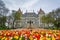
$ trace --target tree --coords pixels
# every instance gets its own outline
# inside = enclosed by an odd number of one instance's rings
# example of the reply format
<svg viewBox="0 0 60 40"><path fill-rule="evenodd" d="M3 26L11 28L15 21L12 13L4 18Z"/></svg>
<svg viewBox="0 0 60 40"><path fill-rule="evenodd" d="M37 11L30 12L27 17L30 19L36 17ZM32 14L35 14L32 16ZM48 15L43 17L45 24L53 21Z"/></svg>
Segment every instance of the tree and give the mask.
<svg viewBox="0 0 60 40"><path fill-rule="evenodd" d="M54 26L58 28L56 29L60 28L60 8L58 8L55 10L56 16L56 18L54 22Z"/></svg>
<svg viewBox="0 0 60 40"><path fill-rule="evenodd" d="M60 8L57 8L55 11L55 13L59 13L60 12Z"/></svg>
<svg viewBox="0 0 60 40"><path fill-rule="evenodd" d="M14 23L16 20L20 20L22 15L22 13L20 9L17 11L13 10L12 12L13 20L13 29L14 27Z"/></svg>
<svg viewBox="0 0 60 40"><path fill-rule="evenodd" d="M60 29L60 18L55 18L54 23L53 21L54 27L56 27L58 29Z"/></svg>
<svg viewBox="0 0 60 40"><path fill-rule="evenodd" d="M0 29L5 29L6 27L5 22L6 24L6 16L2 16L1 18L0 16Z"/></svg>
<svg viewBox="0 0 60 40"><path fill-rule="evenodd" d="M53 21L54 26L58 29L60 27L59 23L60 25L60 8L57 8L57 9L53 11L50 13L49 14L51 18L51 15L54 19L54 23Z"/></svg>
<svg viewBox="0 0 60 40"><path fill-rule="evenodd" d="M49 14L48 14L44 16L42 16L41 21L42 19L42 23L44 23L48 25L48 28L50 23L51 25L54 21L54 18L49 16Z"/></svg>
<svg viewBox="0 0 60 40"><path fill-rule="evenodd" d="M50 12L41 18L43 23L47 23L48 24L52 23L57 29L60 28L60 8L59 8L55 10L54 10L51 12Z"/></svg>
<svg viewBox="0 0 60 40"><path fill-rule="evenodd" d="M46 16L43 16L41 17L42 23L46 23Z"/></svg>
<svg viewBox="0 0 60 40"><path fill-rule="evenodd" d="M1 0L0 1L0 14L6 16L6 15L8 12L9 11L5 6L4 2Z"/></svg>

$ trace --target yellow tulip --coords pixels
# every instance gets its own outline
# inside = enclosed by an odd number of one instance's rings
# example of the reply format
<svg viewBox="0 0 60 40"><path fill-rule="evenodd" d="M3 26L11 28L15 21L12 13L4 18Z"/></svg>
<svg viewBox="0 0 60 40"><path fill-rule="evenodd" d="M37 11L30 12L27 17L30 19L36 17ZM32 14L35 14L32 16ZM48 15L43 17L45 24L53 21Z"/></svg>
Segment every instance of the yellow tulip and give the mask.
<svg viewBox="0 0 60 40"><path fill-rule="evenodd" d="M20 40L22 40L21 36L19 39Z"/></svg>
<svg viewBox="0 0 60 40"><path fill-rule="evenodd" d="M43 37L40 37L40 40L43 40Z"/></svg>
<svg viewBox="0 0 60 40"><path fill-rule="evenodd" d="M7 37L4 37L0 40L3 40Z"/></svg>
<svg viewBox="0 0 60 40"><path fill-rule="evenodd" d="M29 39L32 40L33 40L32 36L30 36Z"/></svg>
<svg viewBox="0 0 60 40"><path fill-rule="evenodd" d="M54 36L52 36L52 40L55 40Z"/></svg>
<svg viewBox="0 0 60 40"><path fill-rule="evenodd" d="M33 39L36 40L37 40L37 38Z"/></svg>
<svg viewBox="0 0 60 40"><path fill-rule="evenodd" d="M18 36L14 36L15 39L18 39L20 37Z"/></svg>
<svg viewBox="0 0 60 40"><path fill-rule="evenodd" d="M46 40L51 40L51 38L46 38Z"/></svg>
<svg viewBox="0 0 60 40"><path fill-rule="evenodd" d="M43 35L41 35L40 40L43 40Z"/></svg>

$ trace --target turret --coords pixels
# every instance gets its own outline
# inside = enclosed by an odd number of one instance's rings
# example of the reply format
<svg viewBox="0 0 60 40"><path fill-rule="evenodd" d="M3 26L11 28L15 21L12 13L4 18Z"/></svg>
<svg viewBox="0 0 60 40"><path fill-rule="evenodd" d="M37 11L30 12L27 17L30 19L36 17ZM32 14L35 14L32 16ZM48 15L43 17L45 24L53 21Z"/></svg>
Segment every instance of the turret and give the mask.
<svg viewBox="0 0 60 40"><path fill-rule="evenodd" d="M39 27L43 27L40 25L42 24L41 17L45 15L44 11L43 11L41 8L38 12L39 23Z"/></svg>
<svg viewBox="0 0 60 40"><path fill-rule="evenodd" d="M44 12L40 7L40 11L39 9L38 14L46 14Z"/></svg>
<svg viewBox="0 0 60 40"><path fill-rule="evenodd" d="M19 8L17 12L20 14L21 17L23 15L21 9Z"/></svg>
<svg viewBox="0 0 60 40"><path fill-rule="evenodd" d="M18 11L21 15L22 13L22 12L20 8L19 7Z"/></svg>
<svg viewBox="0 0 60 40"><path fill-rule="evenodd" d="M40 7L40 10L38 12L39 17L43 17L41 16L45 15L45 13Z"/></svg>

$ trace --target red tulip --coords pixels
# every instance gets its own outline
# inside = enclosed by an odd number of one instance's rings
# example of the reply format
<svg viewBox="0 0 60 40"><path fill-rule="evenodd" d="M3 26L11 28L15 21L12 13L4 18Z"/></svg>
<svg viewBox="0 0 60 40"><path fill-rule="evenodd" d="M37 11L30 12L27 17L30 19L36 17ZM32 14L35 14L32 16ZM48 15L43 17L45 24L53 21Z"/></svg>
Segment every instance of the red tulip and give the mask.
<svg viewBox="0 0 60 40"><path fill-rule="evenodd" d="M37 39L40 40L40 34L36 34Z"/></svg>
<svg viewBox="0 0 60 40"><path fill-rule="evenodd" d="M10 32L6 33L6 36L11 36L12 34L13 33Z"/></svg>
<svg viewBox="0 0 60 40"><path fill-rule="evenodd" d="M34 38L36 38L36 34L35 33L31 36Z"/></svg>

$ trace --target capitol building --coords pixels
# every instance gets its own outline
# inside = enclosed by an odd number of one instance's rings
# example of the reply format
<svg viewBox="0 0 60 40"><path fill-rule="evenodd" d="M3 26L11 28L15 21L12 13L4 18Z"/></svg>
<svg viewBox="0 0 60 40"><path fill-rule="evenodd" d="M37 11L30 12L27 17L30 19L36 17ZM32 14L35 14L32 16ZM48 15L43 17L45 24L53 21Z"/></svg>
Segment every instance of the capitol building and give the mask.
<svg viewBox="0 0 60 40"><path fill-rule="evenodd" d="M44 25L41 21L41 17L45 15L45 13L41 8L36 14L33 10L33 12L29 12L27 11L23 14L22 12L21 16L22 14L21 19L22 20L16 20L14 23L14 27L17 28L31 28L29 27L34 28L43 28L44 26ZM9 27L11 28L13 24L12 23L12 19L11 17L10 21L9 25L10 23ZM17 11L22 11L20 9Z"/></svg>

